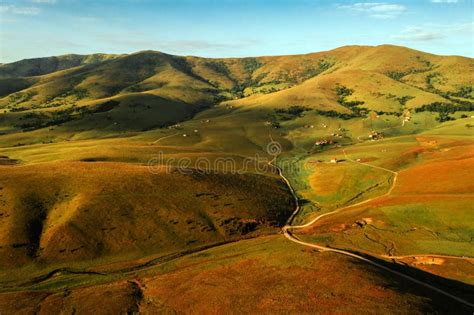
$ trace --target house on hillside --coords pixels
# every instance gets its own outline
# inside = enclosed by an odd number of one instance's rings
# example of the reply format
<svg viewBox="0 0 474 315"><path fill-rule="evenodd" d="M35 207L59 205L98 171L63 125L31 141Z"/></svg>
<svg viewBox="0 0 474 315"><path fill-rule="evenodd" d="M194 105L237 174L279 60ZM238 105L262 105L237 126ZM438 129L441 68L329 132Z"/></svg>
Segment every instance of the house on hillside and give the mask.
<svg viewBox="0 0 474 315"><path fill-rule="evenodd" d="M331 163L338 163L338 161L336 157L335 157L331 159L330 162Z"/></svg>
<svg viewBox="0 0 474 315"><path fill-rule="evenodd" d="M315 145L318 146L330 145L334 144L334 141L333 140L329 140L323 139L324 140L319 140L315 142Z"/></svg>
<svg viewBox="0 0 474 315"><path fill-rule="evenodd" d="M369 139L374 140L379 140L384 138L384 133L382 132L372 131L370 135L369 133Z"/></svg>

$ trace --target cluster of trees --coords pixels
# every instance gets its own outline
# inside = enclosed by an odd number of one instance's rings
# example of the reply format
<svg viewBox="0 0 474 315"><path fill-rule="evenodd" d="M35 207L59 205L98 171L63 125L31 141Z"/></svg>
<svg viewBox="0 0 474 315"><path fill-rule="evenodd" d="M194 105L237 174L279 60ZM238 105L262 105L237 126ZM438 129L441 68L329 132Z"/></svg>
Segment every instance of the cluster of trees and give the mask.
<svg viewBox="0 0 474 315"><path fill-rule="evenodd" d="M320 60L317 67L316 68L312 67L307 68L302 74L302 79L303 81L316 76L323 72L327 70L334 65L334 63L324 59L323 59L321 60Z"/></svg>
<svg viewBox="0 0 474 315"><path fill-rule="evenodd" d="M44 108L50 108L59 107L65 105L70 105L74 107L76 104L70 101L63 100L66 97L71 96L75 96L77 100L84 98L90 95L88 89L76 88L64 93L63 93L58 96L48 98L45 102L40 105L36 104L32 104L30 107L18 106L14 106L14 104L7 105L7 108L12 112L21 112L33 109ZM10 95L10 99L16 103L22 103L27 101L31 99L37 93L31 92L25 93L15 93Z"/></svg>
<svg viewBox="0 0 474 315"><path fill-rule="evenodd" d="M450 121L451 120L455 120L455 118L450 116L449 115L447 112L440 112L438 117L435 119L438 120L440 122Z"/></svg>
<svg viewBox="0 0 474 315"><path fill-rule="evenodd" d="M274 87L270 87L272 88L262 88L260 91L261 93L266 94L273 93L278 91L280 90Z"/></svg>
<svg viewBox="0 0 474 315"><path fill-rule="evenodd" d="M395 95L391 93L389 93L386 97L389 99L394 99L399 102L401 106L405 106L408 101L416 97L414 96L400 96L400 97ZM383 96L385 94L381 93L378 93L379 96Z"/></svg>
<svg viewBox="0 0 474 315"><path fill-rule="evenodd" d="M22 103L30 100L38 93L34 91L29 91L27 92L19 92L13 93L8 96L10 102L13 103Z"/></svg>
<svg viewBox="0 0 474 315"><path fill-rule="evenodd" d="M454 113L458 111L474 111L474 104L472 103L458 104L457 105L448 103L436 102L432 102L434 103L427 104L422 106L415 109L415 112L421 112L426 111L442 113Z"/></svg>
<svg viewBox="0 0 474 315"><path fill-rule="evenodd" d="M259 82L258 84L257 80L250 79L246 80L243 84L236 84L228 91L239 98L245 97L244 96L244 90L247 88L256 88L260 87ZM261 92L266 93L270 93L277 90L273 88L271 89L264 90Z"/></svg>
<svg viewBox="0 0 474 315"><path fill-rule="evenodd" d="M336 90L335 88L336 93L340 98L340 99L344 98L353 94L353 90L344 86L336 86Z"/></svg>
<svg viewBox="0 0 474 315"><path fill-rule="evenodd" d="M29 110L31 108L25 107L12 107L8 106L7 108L11 109L10 110L10 112L21 112Z"/></svg>
<svg viewBox="0 0 474 315"><path fill-rule="evenodd" d="M460 87L456 92L444 92L437 89L432 85L433 78L439 75L435 73L427 76L426 81L428 85L428 91L439 95L447 100L451 101L455 105L450 105L447 103L442 103L448 105L454 108L459 108L454 111L462 111L466 110L469 111L473 108L474 104L471 100L473 100L474 98L472 95L473 87L467 86ZM439 105L432 105L434 106L439 108ZM434 104L440 103L439 102L435 102ZM462 97L464 99L458 99ZM432 104L428 104L427 107Z"/></svg>
<svg viewBox="0 0 474 315"><path fill-rule="evenodd" d="M24 131L34 130L64 123L70 121L74 119L72 113L75 109L71 108L69 109L61 110L53 112L49 116L45 114L33 113L28 113L21 118L21 120L29 120L14 127L20 128Z"/></svg>
<svg viewBox="0 0 474 315"><path fill-rule="evenodd" d="M441 122L452 120L456 120L448 114L452 114L458 111L474 111L474 104L467 102L460 104L454 104L438 102L432 102L434 103L427 104L415 109L416 113L426 111L439 113L439 115L436 119Z"/></svg>
<svg viewBox="0 0 474 315"><path fill-rule="evenodd" d="M373 111L378 115L393 115L399 117L402 115L402 112L396 112L380 111Z"/></svg>
<svg viewBox="0 0 474 315"><path fill-rule="evenodd" d="M89 96L89 92L87 89L81 88L75 88L58 96L61 97L75 96L77 100L79 100Z"/></svg>
<svg viewBox="0 0 474 315"><path fill-rule="evenodd" d="M352 95L354 91L351 89L344 86L337 86L335 90L338 97L337 102L343 106L350 109L358 116L362 116L366 111L365 109L357 107L360 105L362 105L366 102L362 101L348 101L347 102L346 97Z"/></svg>
<svg viewBox="0 0 474 315"><path fill-rule="evenodd" d="M260 61L255 58L245 58L242 60L243 64L243 68L246 73L250 75L251 75L259 68L264 65Z"/></svg>
<svg viewBox="0 0 474 315"><path fill-rule="evenodd" d="M438 94L446 99L451 101L457 105L463 107L471 107L473 106L473 102L467 99L464 100L456 98L457 97L452 97L449 92L445 93L443 92L439 92Z"/></svg>
<svg viewBox="0 0 474 315"><path fill-rule="evenodd" d="M417 61L423 64L429 69L431 69L433 66L430 61L425 59L420 56L416 56Z"/></svg>
<svg viewBox="0 0 474 315"><path fill-rule="evenodd" d="M458 91L454 92L449 92L447 93L448 95L456 97L460 97L468 99L474 99L474 98L472 95L473 91L473 87L471 86L463 86L459 88Z"/></svg>
<svg viewBox="0 0 474 315"><path fill-rule="evenodd" d="M183 72L189 76L195 79L203 82L207 82L208 81L204 79L200 76L195 73L192 69L192 65L188 63L188 62L185 57L178 57L173 59L173 66L177 69ZM151 76L153 74L151 73L147 74L149 75L145 75L145 77ZM147 67L151 70L153 68L151 67Z"/></svg>
<svg viewBox="0 0 474 315"><path fill-rule="evenodd" d="M403 71L395 70L386 72L386 75L394 80L398 81L402 81L400 80L407 75L412 74L425 72L429 71L433 69L433 63L432 65L430 61L424 59L417 55L416 59L425 66L426 66L426 68L420 69L411 68L405 71Z"/></svg>
<svg viewBox="0 0 474 315"><path fill-rule="evenodd" d="M304 112L309 111L312 109L302 106L298 105L294 105L287 108L282 108L274 109L275 115L270 115L270 125L274 128L280 128L281 126L279 121L288 121L303 116Z"/></svg>
<svg viewBox="0 0 474 315"><path fill-rule="evenodd" d="M411 99L416 98L413 96L404 96L400 97L396 97L396 100L403 106L405 106L408 100L409 101Z"/></svg>
<svg viewBox="0 0 474 315"><path fill-rule="evenodd" d="M427 89L430 91L434 91L435 93L439 92L433 87L434 80L436 77L440 77L442 76L441 73L437 72L435 72L427 75L425 79L427 87Z"/></svg>
<svg viewBox="0 0 474 315"><path fill-rule="evenodd" d="M288 120L297 117L303 116L303 113L309 111L314 111L316 114L327 117L333 117L340 118L346 120L353 118L360 117L354 113L342 113L332 110L327 110L311 109L307 107L298 105L293 105L286 109L275 109L275 113L279 114L279 118L283 118L283 120Z"/></svg>
<svg viewBox="0 0 474 315"><path fill-rule="evenodd" d="M304 112L311 110L310 108L303 106L298 105L294 105L284 109L285 108L275 109L275 113L279 114L288 115L295 117L301 117Z"/></svg>
<svg viewBox="0 0 474 315"><path fill-rule="evenodd" d="M285 72L279 72L279 78L272 81L265 82L265 84L273 85L285 83L295 84L320 74L334 65L334 63L327 60L321 59L316 67L309 67L302 72L301 77L291 76ZM259 83L268 73L261 73L258 77L254 79L250 77L248 80L243 83L237 83L228 91L239 98L244 97L244 90L247 88L257 88L263 85ZM258 69L264 65L257 58L244 58L242 61L244 71L250 76ZM215 71L220 73L229 75L230 72L225 63L218 61L211 61L206 63L206 65ZM261 89L259 92L266 94L275 92L281 90L276 87L271 87L266 89Z"/></svg>
<svg viewBox="0 0 474 315"><path fill-rule="evenodd" d="M216 104L218 104L224 101L229 100L229 97L223 94L221 94L217 93L219 94L214 94L213 97L213 102Z"/></svg>
<svg viewBox="0 0 474 315"><path fill-rule="evenodd" d="M357 114L351 113L350 114L346 113L342 113L332 110L327 111L319 110L315 110L315 112L319 115L327 117L333 117L340 118L346 120L350 120L348 119L359 117Z"/></svg>
<svg viewBox="0 0 474 315"><path fill-rule="evenodd" d="M25 131L34 130L51 126L57 125L81 118L87 115L109 111L120 104L118 101L111 100L98 105L92 108L90 107L72 107L60 110L48 112L48 114L40 113L32 113L34 112L27 113L19 119L26 122L14 126Z"/></svg>
<svg viewBox="0 0 474 315"><path fill-rule="evenodd" d="M394 70L395 71L389 71L385 74L389 77L394 80L399 81L405 76L409 74L409 72L398 71Z"/></svg>
<svg viewBox="0 0 474 315"><path fill-rule="evenodd" d="M239 98L245 97L244 96L244 91L247 87L247 85L245 84L236 84L230 89L230 93L234 94L235 95Z"/></svg>
<svg viewBox="0 0 474 315"><path fill-rule="evenodd" d="M230 73L228 68L226 64L222 61L206 61L205 64L207 67L220 74L228 76Z"/></svg>

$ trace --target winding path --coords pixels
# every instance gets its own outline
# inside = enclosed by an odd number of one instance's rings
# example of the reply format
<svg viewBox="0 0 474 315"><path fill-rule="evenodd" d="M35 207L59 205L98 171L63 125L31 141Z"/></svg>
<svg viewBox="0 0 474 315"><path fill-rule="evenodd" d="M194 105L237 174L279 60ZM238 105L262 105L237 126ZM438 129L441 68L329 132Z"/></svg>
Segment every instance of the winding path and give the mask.
<svg viewBox="0 0 474 315"><path fill-rule="evenodd" d="M175 136L179 134L179 132L171 135L164 136L158 139L151 143L154 144L155 144L162 140L167 139L165 138L169 138Z"/></svg>
<svg viewBox="0 0 474 315"><path fill-rule="evenodd" d="M389 169L355 161L349 158L344 149L343 151L346 159L352 162L383 170L394 174L392 184L388 192L383 195L365 200L361 202L334 210L334 211L323 214L318 216L314 219L307 223L302 225L291 225L292 222L301 209L297 195L289 180L284 175L280 167L277 166L273 163L275 159L268 163L272 165L277 169L279 175L286 183L292 195L295 202L295 209L285 225L282 229L284 236L289 240L298 244L316 249L320 251L331 252L337 253L357 259L413 282L418 284L452 299L473 309L474 309L474 304L437 287L406 274L390 268L360 255L344 250L327 247L303 241L293 234L292 230L307 228L323 218L350 208L358 206L389 195L393 190L396 184L398 173ZM370 254L375 257L397 259L397 256L382 256ZM435 255L416 255L418 257L422 256L431 257L438 257ZM414 255L410 255L408 256L398 256L398 258L413 257ZM272 137L270 136L271 141L273 141ZM459 258L463 257L455 257Z"/></svg>

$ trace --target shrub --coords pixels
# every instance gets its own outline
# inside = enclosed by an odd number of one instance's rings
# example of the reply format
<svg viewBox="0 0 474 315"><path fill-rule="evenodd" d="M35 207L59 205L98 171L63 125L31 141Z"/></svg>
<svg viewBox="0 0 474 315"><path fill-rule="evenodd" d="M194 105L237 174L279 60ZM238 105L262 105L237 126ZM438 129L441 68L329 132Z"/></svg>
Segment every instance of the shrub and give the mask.
<svg viewBox="0 0 474 315"><path fill-rule="evenodd" d="M346 97L351 95L353 94L353 90L348 88L344 86L337 86L336 89L336 93L339 97L338 96L337 102L343 106L352 110L352 111L356 113L356 115L360 116L366 111L363 109L356 106L362 105L366 102L362 101L346 101Z"/></svg>
<svg viewBox="0 0 474 315"><path fill-rule="evenodd" d="M278 114L284 114L292 116L296 116L300 117L305 111L309 111L310 109L306 107L298 105L293 105L286 109L275 109L275 112Z"/></svg>
<svg viewBox="0 0 474 315"><path fill-rule="evenodd" d="M260 61L255 58L244 58L242 61L244 70L247 74L251 75L259 68L264 65Z"/></svg>
<svg viewBox="0 0 474 315"><path fill-rule="evenodd" d="M209 61L205 62L205 64L206 66L216 72L227 76L230 73L228 68L226 64L222 61Z"/></svg>
<svg viewBox="0 0 474 315"><path fill-rule="evenodd" d="M454 113L458 111L474 111L474 104L468 102L461 104L456 104L437 102L432 102L434 103L427 104L415 109L415 112L421 112L426 111L442 113Z"/></svg>

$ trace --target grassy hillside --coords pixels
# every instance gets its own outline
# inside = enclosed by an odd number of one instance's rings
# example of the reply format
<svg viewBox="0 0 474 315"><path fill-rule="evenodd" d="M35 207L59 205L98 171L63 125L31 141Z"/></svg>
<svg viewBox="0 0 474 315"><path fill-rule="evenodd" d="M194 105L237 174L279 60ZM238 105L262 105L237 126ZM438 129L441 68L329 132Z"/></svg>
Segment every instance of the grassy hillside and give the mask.
<svg viewBox="0 0 474 315"><path fill-rule="evenodd" d="M226 241L253 234L283 225L292 208L292 203L285 186L274 178L254 175L206 174L169 169L158 165L151 172L148 167L126 163L95 162L101 158L94 158L85 162L51 163L28 166L1 166L0 249L1 255L0 264L4 267L15 267L30 262L46 264L68 261L77 261L121 254L163 252L170 252L206 244ZM256 197L266 195L264 200Z"/></svg>
<svg viewBox="0 0 474 315"><path fill-rule="evenodd" d="M50 57L27 59L7 64L0 64L0 78L23 77L40 76L46 74L87 64L99 63L111 59L118 57L117 55L105 54L79 55L72 54L66 55Z"/></svg>
<svg viewBox="0 0 474 315"><path fill-rule="evenodd" d="M304 106L326 112L331 111L365 117L370 112L401 114L434 103L439 103L456 109L473 107L472 80L468 70L474 66L471 58L437 56L401 47L385 45L376 47L364 46L347 46L330 51L305 55L232 59L209 59L194 57L180 57L152 51L145 51L129 55L101 55L79 56L73 55L27 60L1 66L0 127L4 133L33 130L63 124L78 120L84 125L95 116L120 108L115 114L90 128L97 129L108 129L112 132L127 130L141 130L185 120L204 108L226 101L228 106L236 107L265 106L272 108L285 108L293 105ZM157 124L145 123L139 127L131 121L124 121L120 117L137 114L139 119L152 116ZM154 96L169 103L169 109L152 106ZM119 124L124 127L117 130L113 126ZM134 104L133 109L126 104ZM176 106L182 109L175 111Z"/></svg>
<svg viewBox="0 0 474 315"><path fill-rule="evenodd" d="M393 312L395 308L399 314L450 313L466 313L467 309L452 304L444 298L405 281L388 277L372 267L332 253L317 253L297 247L277 235L230 244L189 254L170 261L157 259L144 268L123 268L130 271L121 273L112 272L108 273L102 269L90 269L88 273L59 273L48 279L35 281L19 291L0 294L0 308L8 314L20 311L31 312L38 309L50 313L69 312L86 313L91 312L106 313L110 312L181 313L199 312L204 313L235 313L237 308L241 313L272 313L276 312L297 313L350 313L357 307L367 313ZM98 310L96 306L107 301L106 306Z"/></svg>
<svg viewBox="0 0 474 315"><path fill-rule="evenodd" d="M398 310L402 313L455 312L465 311L449 301L366 264L332 253L320 253L277 235L296 206L289 188L269 162L274 159L295 190L302 208L292 223L303 223L323 213L344 209L294 234L308 242L362 252L392 268L407 272L467 299L472 297L472 262L461 256L472 256L472 186L467 178L473 165L473 59L433 55L400 46L350 46L308 55L217 59L175 56L153 51L113 56L67 56L0 65L0 292L0 311L88 312L110 298L103 312L186 312L192 305L198 312L225 313L237 309L247 312L350 312L355 305L368 314ZM280 154L270 154L268 146L273 139L282 147ZM409 255L394 260L381 255ZM365 201L359 207L344 208Z"/></svg>
<svg viewBox="0 0 474 315"><path fill-rule="evenodd" d="M326 152L314 153L303 162L311 166L299 175L301 196L313 202L302 212L310 217L366 200L371 201L329 216L302 232L305 239L335 247L376 253L382 255L414 257L408 263L431 272L445 275L472 284L472 265L461 260L446 258L424 262L422 254L431 254L474 257L472 238L473 234L472 223L474 219L470 210L473 200L471 183L463 180L469 177L469 170L474 163L472 134L464 120L412 137L396 137L377 142L363 143L345 149L346 154L340 149L335 148ZM396 184L389 195L385 195L393 183L394 174L370 165L398 172ZM315 161L328 161L333 157L338 157L341 161L336 164L325 163L311 164Z"/></svg>

